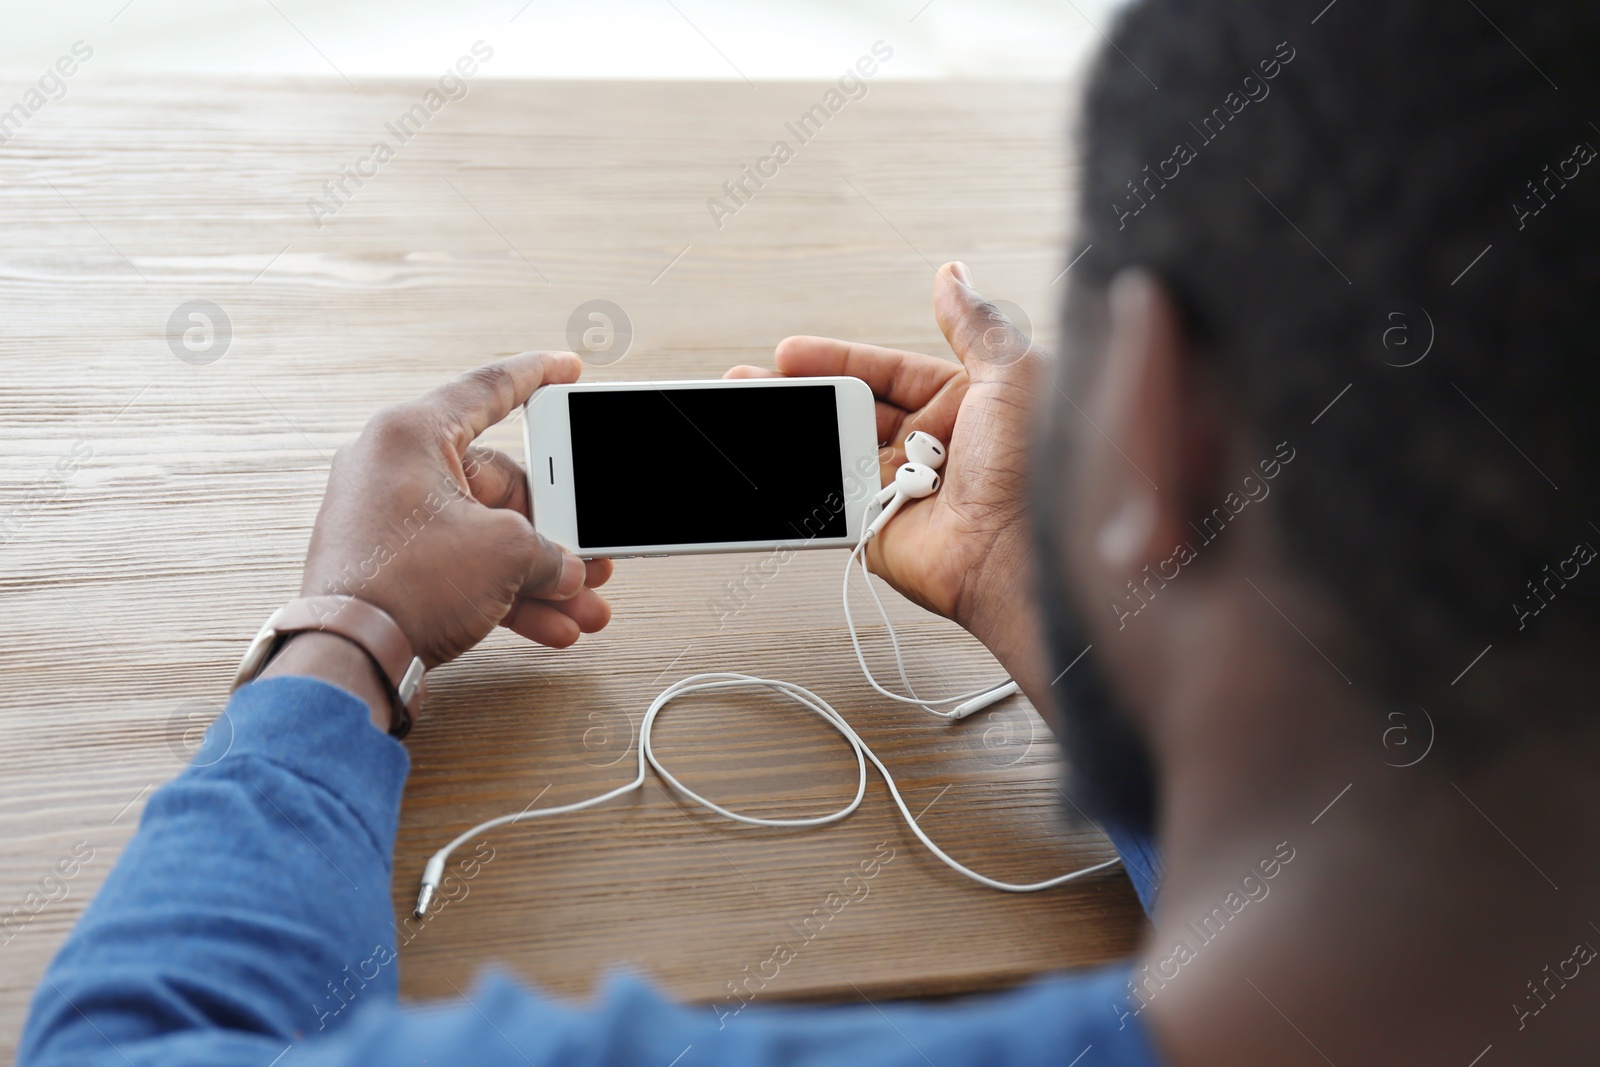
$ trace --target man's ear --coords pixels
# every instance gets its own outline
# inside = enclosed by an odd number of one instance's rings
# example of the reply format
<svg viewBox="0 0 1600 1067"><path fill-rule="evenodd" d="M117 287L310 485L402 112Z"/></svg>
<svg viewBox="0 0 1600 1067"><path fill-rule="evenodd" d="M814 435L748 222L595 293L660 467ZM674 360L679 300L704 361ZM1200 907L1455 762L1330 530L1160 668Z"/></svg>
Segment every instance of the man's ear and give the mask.
<svg viewBox="0 0 1600 1067"><path fill-rule="evenodd" d="M1195 367L1193 347L1177 304L1160 280L1145 271L1127 270L1116 276L1107 290L1107 329L1102 371L1089 408L1099 433L1090 435L1085 482L1091 488L1085 518L1092 523L1089 543L1098 568L1117 586L1173 554L1176 545L1189 539L1188 521L1216 469L1217 441L1209 396Z"/></svg>

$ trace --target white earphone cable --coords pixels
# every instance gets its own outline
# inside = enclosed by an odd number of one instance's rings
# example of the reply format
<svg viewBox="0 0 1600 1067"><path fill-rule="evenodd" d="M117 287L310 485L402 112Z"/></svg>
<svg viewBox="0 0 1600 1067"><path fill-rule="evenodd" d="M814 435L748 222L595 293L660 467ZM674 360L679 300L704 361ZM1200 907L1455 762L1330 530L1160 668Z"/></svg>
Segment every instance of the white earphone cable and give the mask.
<svg viewBox="0 0 1600 1067"><path fill-rule="evenodd" d="M942 711L931 705L959 704L995 691L1010 681L989 685L951 697L935 699L920 698L916 695L907 676L902 652L894 626L871 578L865 559L865 549L871 538L865 538L853 550L846 567L843 589L843 606L849 634L863 675L870 686L880 694L898 702L920 706L930 714L943 718L952 719L964 717L955 711ZM866 586L889 636L898 672L909 696L898 694L887 689L876 680L868 666L850 606L850 576L858 558Z"/></svg>
<svg viewBox="0 0 1600 1067"><path fill-rule="evenodd" d="M1023 893L1049 889L1121 863L1118 857L1055 877L1031 883L1008 883L980 874L951 857L928 836L908 808L889 769L834 707L812 691L790 682L731 672L712 672L688 676L667 687L650 703L640 727L636 774L629 782L589 799L549 808L534 808L488 820L460 834L431 857L424 868L415 914L423 917L442 879L445 866L454 850L490 830L521 821L573 813L594 807L642 788L648 763L668 786L691 801L727 819L749 825L790 828L822 825L843 820L858 809L866 793L868 759L877 768L907 825L922 844L943 863L979 884L1001 891ZM707 799L681 782L663 765L653 749L653 726L662 709L675 698L689 693L752 687L767 688L814 712L836 729L850 746L858 763L858 784L853 799L834 812L819 816L791 818L758 817L739 813ZM899 702L917 705L944 719L961 719L966 713L962 707L943 712L931 706L969 702L986 705L989 694L1017 691L1014 682L992 685L953 697L928 700L917 696L909 681L897 634L868 571L864 552L877 529L868 528L846 562L843 590L843 606L848 630L864 677L879 694ZM899 674L909 696L894 693L880 685L869 670L850 607L849 580L858 558L871 596L887 629Z"/></svg>

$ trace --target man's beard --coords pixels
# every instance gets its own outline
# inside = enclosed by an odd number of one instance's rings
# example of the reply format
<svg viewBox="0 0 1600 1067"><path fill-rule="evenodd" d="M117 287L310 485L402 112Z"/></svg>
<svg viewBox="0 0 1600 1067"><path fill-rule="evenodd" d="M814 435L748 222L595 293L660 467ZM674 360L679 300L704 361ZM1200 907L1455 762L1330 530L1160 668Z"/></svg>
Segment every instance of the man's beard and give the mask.
<svg viewBox="0 0 1600 1067"><path fill-rule="evenodd" d="M1153 839L1157 806L1157 786L1150 748L1112 692L1079 611L1061 561L1059 546L1068 540L1054 529L1058 507L1053 497L1062 491L1059 477L1034 479L1033 533L1038 601L1041 611L1058 736L1066 761L1065 794L1091 817L1104 822L1114 831ZM1061 459L1037 448L1029 469L1059 472ZM1055 435L1045 434L1035 440L1048 441Z"/></svg>

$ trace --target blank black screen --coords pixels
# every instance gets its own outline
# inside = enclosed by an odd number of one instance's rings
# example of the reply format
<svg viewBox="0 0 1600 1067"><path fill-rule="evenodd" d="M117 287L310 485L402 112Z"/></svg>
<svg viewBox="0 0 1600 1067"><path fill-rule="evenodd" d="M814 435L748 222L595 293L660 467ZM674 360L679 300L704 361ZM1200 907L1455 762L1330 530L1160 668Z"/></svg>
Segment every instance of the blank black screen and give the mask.
<svg viewBox="0 0 1600 1067"><path fill-rule="evenodd" d="M821 385L756 388L706 388L579 391L568 394L578 533L582 548L752 541L782 542L846 535L835 388Z"/></svg>

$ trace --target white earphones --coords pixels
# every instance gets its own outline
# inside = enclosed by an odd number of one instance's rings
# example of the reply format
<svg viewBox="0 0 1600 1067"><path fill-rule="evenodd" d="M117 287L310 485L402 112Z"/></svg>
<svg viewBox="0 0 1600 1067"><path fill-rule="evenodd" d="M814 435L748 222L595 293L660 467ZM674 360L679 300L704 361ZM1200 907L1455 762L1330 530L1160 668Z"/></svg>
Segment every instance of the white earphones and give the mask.
<svg viewBox="0 0 1600 1067"><path fill-rule="evenodd" d="M605 793L577 802L549 808L529 808L479 824L438 850L425 864L415 915L424 917L453 851L485 832L509 823L585 810L641 788L650 765L670 788L692 801L731 820L759 826L792 827L817 825L839 821L855 811L865 796L868 760L879 770L892 798L914 835L940 860L958 872L987 887L1010 892L1031 892L1051 888L1118 864L1120 857L1038 882L1019 884L997 881L968 868L939 848L919 825L903 799L888 768L835 709L817 695L791 682L732 673L705 673L683 678L656 696L640 726L637 768L634 779ZM839 810L823 816L788 819L745 815L716 804L684 785L663 766L652 745L652 728L664 705L687 692L761 686L809 709L833 726L850 746L858 764L858 786L853 799ZM942 481L937 471L946 459L946 446L930 435L918 430L905 438L907 461L897 469L893 483L878 493L873 502L883 509L861 535L844 572L843 607L848 628L864 677L877 692L898 702L916 704L938 717L958 721L1020 690L1014 680L944 699L926 700L915 695L907 676L898 637L867 569L865 550L869 542L908 501L925 498L937 491ZM878 683L869 671L850 608L849 577L858 557L871 596L887 629L900 678L909 696L891 692ZM931 705L957 704L952 711L940 711Z"/></svg>
<svg viewBox="0 0 1600 1067"><path fill-rule="evenodd" d="M922 431L915 431L908 435L904 443L908 461L897 469L894 481L876 494L875 503L883 509L868 527L862 537L862 541L871 540L909 500L925 498L940 489L941 479L936 472L946 459L946 448L933 436Z"/></svg>

